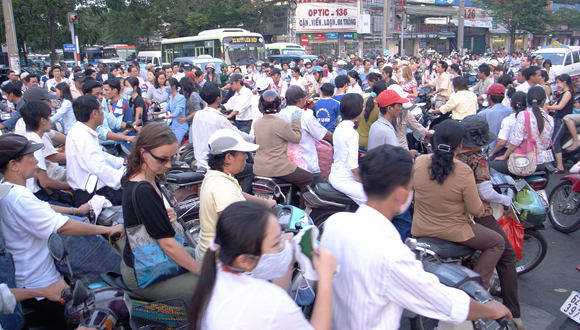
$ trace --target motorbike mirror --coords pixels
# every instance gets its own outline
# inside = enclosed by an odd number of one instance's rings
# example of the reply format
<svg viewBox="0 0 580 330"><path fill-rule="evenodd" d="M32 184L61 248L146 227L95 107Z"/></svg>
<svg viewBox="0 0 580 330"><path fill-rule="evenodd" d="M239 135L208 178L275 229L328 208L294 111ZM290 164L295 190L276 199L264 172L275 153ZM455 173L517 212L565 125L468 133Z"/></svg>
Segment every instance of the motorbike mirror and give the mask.
<svg viewBox="0 0 580 330"><path fill-rule="evenodd" d="M522 180L517 181L515 185L516 189L518 192L522 190L523 190L526 185L526 181L524 179L520 179Z"/></svg>
<svg viewBox="0 0 580 330"><path fill-rule="evenodd" d="M0 184L0 200L2 200L9 192L12 188L13 187L12 185Z"/></svg>
<svg viewBox="0 0 580 330"><path fill-rule="evenodd" d="M76 281L73 292L73 308L75 308L88 300L90 296L90 294L89 290L86 286L83 281Z"/></svg>
<svg viewBox="0 0 580 330"><path fill-rule="evenodd" d="M119 144L124 154L128 156L131 153L129 149L124 146L123 144Z"/></svg>
<svg viewBox="0 0 580 330"><path fill-rule="evenodd" d="M90 194L93 194L97 189L98 180L98 176L95 174L90 174L88 178L87 179L85 186L85 190Z"/></svg>
<svg viewBox="0 0 580 330"><path fill-rule="evenodd" d="M48 247L50 252L52 256L55 260L60 261L64 260L68 255L68 251L67 251L63 241L58 234L53 233L49 236L48 243Z"/></svg>
<svg viewBox="0 0 580 330"><path fill-rule="evenodd" d="M418 130L414 130L412 134L413 134L413 136L417 141L421 141L422 140L421 137L421 132Z"/></svg>

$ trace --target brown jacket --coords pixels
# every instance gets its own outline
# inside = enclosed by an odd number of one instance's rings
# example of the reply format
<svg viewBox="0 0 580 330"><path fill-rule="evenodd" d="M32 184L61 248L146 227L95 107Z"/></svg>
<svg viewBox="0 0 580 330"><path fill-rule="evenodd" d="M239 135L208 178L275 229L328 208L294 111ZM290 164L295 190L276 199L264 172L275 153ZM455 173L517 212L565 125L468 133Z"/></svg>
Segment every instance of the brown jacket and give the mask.
<svg viewBox="0 0 580 330"><path fill-rule="evenodd" d="M453 171L445 180L441 186L436 180L431 180L429 167L431 163L431 155L424 155L417 158L413 167L413 178L415 198L413 222L411 231L412 235L419 237L432 237L455 242L463 242L474 237L471 227L473 223L469 214L480 218L484 213L484 208L478 193L473 172L469 166L455 159L455 166Z"/></svg>
<svg viewBox="0 0 580 330"><path fill-rule="evenodd" d="M291 162L287 154L288 142L299 144L302 136L301 120L293 120L291 126L284 119L278 118L276 115L270 114L258 119L254 125L255 141L260 146L256 153L253 168L254 174L259 176L274 177L282 176L290 174L296 170L297 166Z"/></svg>

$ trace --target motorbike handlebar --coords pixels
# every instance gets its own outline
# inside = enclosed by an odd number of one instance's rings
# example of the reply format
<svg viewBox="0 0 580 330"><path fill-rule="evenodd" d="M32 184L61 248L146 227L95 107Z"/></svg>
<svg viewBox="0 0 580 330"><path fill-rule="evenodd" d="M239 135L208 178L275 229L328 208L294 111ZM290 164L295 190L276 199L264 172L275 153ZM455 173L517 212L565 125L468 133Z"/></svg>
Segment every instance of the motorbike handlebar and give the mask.
<svg viewBox="0 0 580 330"><path fill-rule="evenodd" d="M504 318L501 318L496 320L496 321L499 325L501 330L502 329L507 329L508 324L509 322L508 320Z"/></svg>

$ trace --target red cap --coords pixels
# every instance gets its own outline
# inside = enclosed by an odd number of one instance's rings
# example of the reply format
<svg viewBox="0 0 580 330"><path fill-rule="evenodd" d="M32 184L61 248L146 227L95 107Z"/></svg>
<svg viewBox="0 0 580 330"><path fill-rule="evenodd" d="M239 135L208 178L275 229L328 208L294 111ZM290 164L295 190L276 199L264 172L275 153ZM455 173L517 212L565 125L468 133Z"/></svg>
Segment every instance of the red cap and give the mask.
<svg viewBox="0 0 580 330"><path fill-rule="evenodd" d="M386 107L393 104L399 103L403 104L409 102L409 100L405 98L400 97L398 93L396 91L392 90L385 90L378 95L375 99L380 108L381 107Z"/></svg>
<svg viewBox="0 0 580 330"><path fill-rule="evenodd" d="M494 96L505 96L505 92L506 90L504 86L501 84L495 83L491 85L489 89L484 92L486 94Z"/></svg>

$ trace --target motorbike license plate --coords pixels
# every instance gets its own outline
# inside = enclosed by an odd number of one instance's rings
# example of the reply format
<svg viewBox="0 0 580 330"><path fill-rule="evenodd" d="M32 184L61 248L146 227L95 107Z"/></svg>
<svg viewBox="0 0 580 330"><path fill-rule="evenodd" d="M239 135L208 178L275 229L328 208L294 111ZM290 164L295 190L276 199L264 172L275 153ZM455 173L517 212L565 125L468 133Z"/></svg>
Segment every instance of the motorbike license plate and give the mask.
<svg viewBox="0 0 580 330"><path fill-rule="evenodd" d="M544 154L547 162L554 162L555 160L554 155L552 150L546 150Z"/></svg>
<svg viewBox="0 0 580 330"><path fill-rule="evenodd" d="M576 322L580 324L580 293L573 290L571 294L568 298L565 303L561 306L560 311Z"/></svg>

